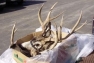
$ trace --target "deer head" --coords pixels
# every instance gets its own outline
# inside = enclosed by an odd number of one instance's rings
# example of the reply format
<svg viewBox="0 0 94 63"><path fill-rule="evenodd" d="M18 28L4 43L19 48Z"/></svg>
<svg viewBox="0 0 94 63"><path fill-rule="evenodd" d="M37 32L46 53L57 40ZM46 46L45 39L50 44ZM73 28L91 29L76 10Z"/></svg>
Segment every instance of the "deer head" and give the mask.
<svg viewBox="0 0 94 63"><path fill-rule="evenodd" d="M42 5L38 12L38 17L40 24L42 28L42 32L41 30L42 33L37 36L34 36L33 39L28 42L28 43L29 45L27 45L26 46L29 51L30 49L30 54L33 56L35 56L41 52L42 51L49 49L49 50L54 48L57 44L59 42L61 42L66 39L75 32L82 28L86 23L88 21L84 21L86 22L84 23L80 26L78 27L79 24L81 20L82 16L82 10L79 17L76 23L71 30L71 32L70 33L66 33L66 36L65 34L63 38L63 34L62 30L63 22L63 18L62 16L61 22L59 28L57 28L57 25L55 25L56 31L52 31L51 28L51 21L55 19L60 16L63 12L52 18L50 16L53 9L57 3L57 1L50 9L50 11L49 11L47 16L45 20L43 21L41 16L41 12L44 5L45 4ZM11 45L15 43L12 43L15 41L13 41L15 30L16 32L15 28L15 25L14 25L12 30L11 39ZM28 47L30 44L30 46L28 49Z"/></svg>

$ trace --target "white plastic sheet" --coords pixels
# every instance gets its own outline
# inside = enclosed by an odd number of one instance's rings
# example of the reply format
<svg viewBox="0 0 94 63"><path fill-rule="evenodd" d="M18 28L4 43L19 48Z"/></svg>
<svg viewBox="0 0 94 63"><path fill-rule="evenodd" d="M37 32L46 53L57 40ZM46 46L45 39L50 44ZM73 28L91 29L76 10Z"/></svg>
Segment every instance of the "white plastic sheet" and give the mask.
<svg viewBox="0 0 94 63"><path fill-rule="evenodd" d="M16 63L12 56L12 49L7 49L0 57L0 63Z"/></svg>
<svg viewBox="0 0 94 63"><path fill-rule="evenodd" d="M78 40L77 43L79 49L79 53L76 59L77 60L79 60L80 57L85 57L89 55L94 49L94 35L88 34L76 34L75 36L79 37L76 39Z"/></svg>

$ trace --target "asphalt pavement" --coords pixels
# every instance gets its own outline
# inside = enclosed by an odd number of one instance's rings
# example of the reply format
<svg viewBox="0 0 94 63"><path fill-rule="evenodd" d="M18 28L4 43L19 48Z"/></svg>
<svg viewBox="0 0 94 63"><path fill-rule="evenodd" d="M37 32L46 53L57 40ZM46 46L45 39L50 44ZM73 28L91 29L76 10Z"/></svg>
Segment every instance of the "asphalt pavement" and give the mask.
<svg viewBox="0 0 94 63"><path fill-rule="evenodd" d="M20 38L25 36L35 31L35 29L39 27L40 26L40 22L39 24L37 13L38 15L38 11L42 4L44 3L44 6L42 12L42 20L45 20L46 17L48 12L49 11L51 6L56 2L58 2L58 3L55 7L52 12L51 17L53 17L60 13L61 12L65 12L63 13L64 19L64 21L63 26L71 29L74 25L79 17L79 16L82 10L82 18L80 23L79 26L85 22L87 19L87 23L84 27L77 31L77 33L84 34L91 34L92 32L92 22L94 15L94 0L25 0L23 4L24 5L19 6L15 3L10 4L12 5L7 5L3 11L1 12L0 13L0 56L8 47L9 49L10 43L10 41L11 31L14 23L16 22L16 26L17 30L15 34L14 41L15 41ZM56 19L51 22L55 23L54 22L59 26L61 18L62 18L62 15Z"/></svg>

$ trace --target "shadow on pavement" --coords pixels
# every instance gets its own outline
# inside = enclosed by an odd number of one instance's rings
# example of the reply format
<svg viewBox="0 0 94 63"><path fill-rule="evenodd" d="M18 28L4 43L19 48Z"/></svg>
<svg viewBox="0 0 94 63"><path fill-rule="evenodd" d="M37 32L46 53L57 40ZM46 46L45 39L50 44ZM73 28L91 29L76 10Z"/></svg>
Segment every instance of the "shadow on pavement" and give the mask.
<svg viewBox="0 0 94 63"><path fill-rule="evenodd" d="M38 4L46 2L47 1L39 1L35 0L37 1L34 1L30 0L32 1L28 0L30 1L25 1L23 4L23 6L34 5L34 4Z"/></svg>
<svg viewBox="0 0 94 63"><path fill-rule="evenodd" d="M30 0L28 1L24 1L22 5L18 5L16 2L12 2L11 4L5 6L4 10L2 11L0 11L0 14L4 13L11 12L19 10L26 8L26 6L31 5L38 4L46 2L47 1L36 1L38 0L34 1Z"/></svg>

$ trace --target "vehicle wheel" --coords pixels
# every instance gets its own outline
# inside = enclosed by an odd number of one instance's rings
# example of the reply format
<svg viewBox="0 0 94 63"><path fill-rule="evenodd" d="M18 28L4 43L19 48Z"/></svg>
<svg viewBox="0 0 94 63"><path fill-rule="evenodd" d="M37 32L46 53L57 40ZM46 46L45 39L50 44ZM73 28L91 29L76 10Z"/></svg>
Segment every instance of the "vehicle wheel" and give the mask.
<svg viewBox="0 0 94 63"><path fill-rule="evenodd" d="M23 0L19 0L17 3L19 4L17 5L22 5L23 4Z"/></svg>

